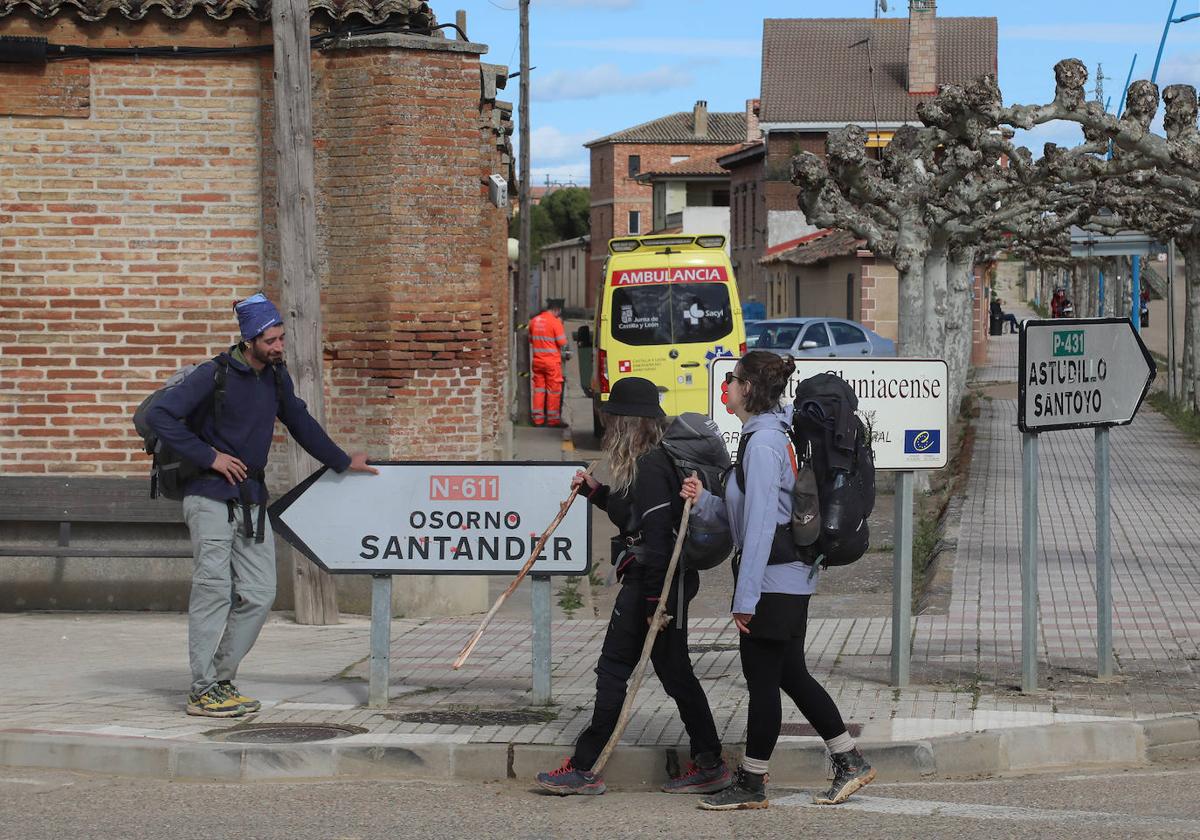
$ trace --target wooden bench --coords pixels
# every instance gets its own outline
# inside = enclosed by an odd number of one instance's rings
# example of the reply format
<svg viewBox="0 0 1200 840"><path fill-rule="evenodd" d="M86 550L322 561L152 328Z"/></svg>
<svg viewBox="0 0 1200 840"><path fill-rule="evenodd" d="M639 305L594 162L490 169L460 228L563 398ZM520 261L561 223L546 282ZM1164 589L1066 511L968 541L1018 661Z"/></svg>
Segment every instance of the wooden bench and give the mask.
<svg viewBox="0 0 1200 840"><path fill-rule="evenodd" d="M183 524L181 504L175 501L149 498L149 478L131 478L14 476L0 478L0 523L58 523L57 544L14 544L0 541L0 556L61 557L131 557L164 558L192 557L190 544L172 539L159 547L112 544L85 547L71 544L72 524L94 523L113 524Z"/></svg>

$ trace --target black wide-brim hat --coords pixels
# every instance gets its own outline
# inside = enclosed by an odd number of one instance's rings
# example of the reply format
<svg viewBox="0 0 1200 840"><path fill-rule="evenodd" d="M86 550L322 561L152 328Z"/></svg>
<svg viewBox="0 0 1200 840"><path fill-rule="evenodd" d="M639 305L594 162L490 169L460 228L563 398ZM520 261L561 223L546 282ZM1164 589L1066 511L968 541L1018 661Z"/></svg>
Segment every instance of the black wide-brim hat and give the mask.
<svg viewBox="0 0 1200 840"><path fill-rule="evenodd" d="M606 413L616 415L661 418L666 416L660 404L658 388L649 380L639 377L625 377L616 382L612 388L609 400L601 405L601 409Z"/></svg>

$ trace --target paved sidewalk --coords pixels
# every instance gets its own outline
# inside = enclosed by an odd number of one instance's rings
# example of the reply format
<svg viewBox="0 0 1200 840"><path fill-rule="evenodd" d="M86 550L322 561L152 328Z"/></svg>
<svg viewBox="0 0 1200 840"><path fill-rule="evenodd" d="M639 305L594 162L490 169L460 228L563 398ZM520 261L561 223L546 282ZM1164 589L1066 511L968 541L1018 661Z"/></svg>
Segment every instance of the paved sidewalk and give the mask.
<svg viewBox="0 0 1200 840"><path fill-rule="evenodd" d="M942 562L953 565L953 592L948 609L914 618L912 687L894 690L888 683L890 621L878 614L814 619L809 626L809 666L835 697L856 735L872 744L888 774L977 773L1073 761L1138 761L1176 741L1200 746L1195 718L1172 730L1174 742L1131 721L1195 714L1199 708L1200 572L1194 560L1200 547L1200 453L1158 415L1146 409L1132 426L1112 431L1114 632L1118 675L1104 682L1095 677L1092 434L1059 431L1042 436L1039 664L1044 688L1030 697L1020 692L1020 437L1015 426L1015 399L982 399L967 493L953 502ZM461 672L448 667L479 618L393 622L391 708L365 709L369 622L356 616L327 628L299 627L283 616L274 616L243 666L241 689L265 701L258 723L324 723L362 727L363 733L336 742L346 748L478 748L446 774L498 773L521 778L565 753L588 719L604 619L559 620L553 625L553 707L530 710L530 626L521 613L498 618ZM45 749L46 761L67 761L87 744L198 745L211 743L207 733L237 724L185 717L186 618L180 614L0 615L4 691L0 693L0 764L34 760L37 738L63 738L70 749ZM747 708L732 625L723 616L692 619L691 652L725 742L734 748L744 740ZM623 750L661 768L663 749L685 741L673 704L653 677L645 681ZM977 372L976 383L1011 383L1015 380L1017 336L991 337L989 365ZM812 773L821 742L787 702L782 752L800 751ZM300 775L323 774L300 761L287 771ZM236 772L251 778L247 757L238 755ZM532 715L519 724L499 713ZM429 756L412 765L430 771Z"/></svg>

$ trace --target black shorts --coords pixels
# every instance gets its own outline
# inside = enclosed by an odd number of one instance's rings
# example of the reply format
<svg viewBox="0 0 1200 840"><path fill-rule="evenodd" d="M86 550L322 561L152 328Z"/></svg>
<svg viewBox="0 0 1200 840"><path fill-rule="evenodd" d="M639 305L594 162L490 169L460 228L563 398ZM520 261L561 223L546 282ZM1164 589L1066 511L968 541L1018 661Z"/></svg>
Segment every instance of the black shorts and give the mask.
<svg viewBox="0 0 1200 840"><path fill-rule="evenodd" d="M777 593L761 593L754 615L749 624L750 635L755 638L781 640L787 640L803 637L805 632L810 595L801 595Z"/></svg>

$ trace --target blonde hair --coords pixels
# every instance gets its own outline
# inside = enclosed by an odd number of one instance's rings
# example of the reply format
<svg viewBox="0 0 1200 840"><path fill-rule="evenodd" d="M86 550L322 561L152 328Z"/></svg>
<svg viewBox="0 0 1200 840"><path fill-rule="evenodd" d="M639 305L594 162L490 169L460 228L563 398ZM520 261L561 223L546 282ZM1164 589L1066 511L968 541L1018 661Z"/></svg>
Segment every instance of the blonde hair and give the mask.
<svg viewBox="0 0 1200 840"><path fill-rule="evenodd" d="M634 481L638 458L660 444L667 426L667 418L659 418L617 415L606 415L603 449L613 475L612 491L621 492L628 490Z"/></svg>

